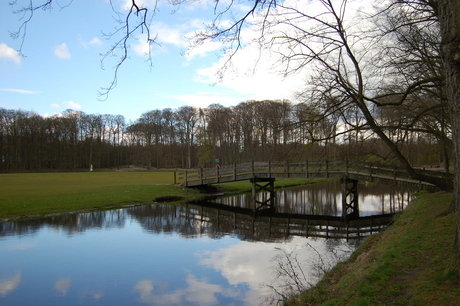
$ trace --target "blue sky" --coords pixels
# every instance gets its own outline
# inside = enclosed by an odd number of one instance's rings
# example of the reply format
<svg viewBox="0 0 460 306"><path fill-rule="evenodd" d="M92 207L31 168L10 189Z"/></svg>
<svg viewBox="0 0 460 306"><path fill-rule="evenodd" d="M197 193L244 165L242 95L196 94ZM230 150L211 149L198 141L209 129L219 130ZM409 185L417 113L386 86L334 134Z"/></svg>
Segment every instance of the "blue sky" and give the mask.
<svg viewBox="0 0 460 306"><path fill-rule="evenodd" d="M98 100L98 90L109 85L113 77L115 61L111 59L105 63L105 69L101 68L101 54L108 51L113 42L106 39L103 34L112 31L116 25L108 0L77 0L63 10L56 6L53 10L36 12L28 27L22 50L25 57L20 57L17 52L21 45L21 39L12 39L9 34L21 25L20 15L13 13L8 1L0 1L0 107L35 112L46 117L72 108L90 114L122 114L129 120L136 120L144 112L155 109L176 108L186 105L205 107L212 103L219 103L228 107L250 99L292 99L292 92L302 81L298 75L286 81L271 70L270 59L260 61L255 74L251 74L257 51L248 47L240 51L233 62L235 69L225 75L222 83L216 84L216 72L223 62L220 58L222 46L218 43L209 43L187 52L187 40L184 36L204 28L204 24L214 18L212 1L202 1L183 5L173 14L171 6L160 3L160 11L154 18L151 29L158 35L161 46L154 46L152 50L153 68L146 62L145 47L141 41L131 43L129 60L120 67L117 87L111 91L106 101ZM125 0L114 0L115 8L122 10ZM29 2L24 0L18 0L18 7ZM71 0L60 0L59 4L64 5Z"/></svg>

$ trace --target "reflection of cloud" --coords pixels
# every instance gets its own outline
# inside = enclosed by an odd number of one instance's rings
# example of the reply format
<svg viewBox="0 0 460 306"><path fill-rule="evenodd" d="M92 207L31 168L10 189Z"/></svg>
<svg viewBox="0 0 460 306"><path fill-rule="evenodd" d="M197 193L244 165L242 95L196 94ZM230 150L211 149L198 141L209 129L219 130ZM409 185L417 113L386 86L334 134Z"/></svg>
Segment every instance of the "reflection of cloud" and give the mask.
<svg viewBox="0 0 460 306"><path fill-rule="evenodd" d="M318 258L318 253L324 255L324 261L327 261L330 256L327 250L327 242L323 239L306 239L303 237L293 237L291 241L282 243L270 244L246 242L242 241L237 244L231 245L225 248L203 254L201 259L200 264L210 267L219 272L226 278L231 285L247 284L250 288L243 300L245 305L259 305L260 299L266 297L272 293L271 289L266 285L269 284L278 288L283 285L284 280L273 276L277 275L275 269L278 262L274 261L280 250L284 250L288 253L292 250L302 250L296 253L297 259L302 265L303 272L306 275L308 282L314 283L319 280L314 265ZM342 244L338 244L334 249L336 254L341 254Z"/></svg>
<svg viewBox="0 0 460 306"><path fill-rule="evenodd" d="M222 286L214 284L209 284L205 278L201 279L197 279L194 275L188 274L186 278L187 288L176 290L166 294L161 294L161 286L154 286L153 280L144 280L140 281L134 286L134 291L140 293L140 302L151 305L179 305L187 303L193 303L199 305L217 305L219 302L215 294L219 294L228 297L237 295L233 289L223 288Z"/></svg>
<svg viewBox="0 0 460 306"><path fill-rule="evenodd" d="M95 293L91 293L91 297L92 296L94 300L98 301L100 299L104 296L104 293L102 292L93 292Z"/></svg>
<svg viewBox="0 0 460 306"><path fill-rule="evenodd" d="M206 283L206 278L199 280L193 275L189 274L186 280L189 286L186 290L186 294L185 299L190 302L196 303L199 305L215 305L219 302L214 294L219 293L225 296L233 296L236 294L230 289L223 288L219 285L211 284Z"/></svg>
<svg viewBox="0 0 460 306"><path fill-rule="evenodd" d="M95 291L89 290L85 290L80 292L81 297L84 298L89 296L90 297L94 300L97 301L99 300L105 295L103 291Z"/></svg>
<svg viewBox="0 0 460 306"><path fill-rule="evenodd" d="M250 289L244 298L245 305L258 305L260 301L257 299L270 293L268 288L259 286L263 283L272 278L271 261L275 253L274 245L268 244L261 244L246 242L241 242L227 248L214 251L203 255L200 264L211 267L215 270L220 272L228 281L231 285L248 284Z"/></svg>
<svg viewBox="0 0 460 306"><path fill-rule="evenodd" d="M7 295L9 293L17 288L21 280L21 275L19 272L12 277L10 278L0 279L0 295L3 296Z"/></svg>
<svg viewBox="0 0 460 306"><path fill-rule="evenodd" d="M66 277L62 277L55 283L54 287L55 289L60 295L65 296L67 293L70 286L71 280L71 279Z"/></svg>
<svg viewBox="0 0 460 306"><path fill-rule="evenodd" d="M17 243L4 247L7 249L5 250L11 251L24 250L36 247L37 245L36 243L30 242L24 242L22 243Z"/></svg>
<svg viewBox="0 0 460 306"><path fill-rule="evenodd" d="M140 296L141 300L145 300L146 298L147 297L151 295L153 290L153 284L152 280L141 280L143 281L139 281L134 288L134 291L140 293Z"/></svg>

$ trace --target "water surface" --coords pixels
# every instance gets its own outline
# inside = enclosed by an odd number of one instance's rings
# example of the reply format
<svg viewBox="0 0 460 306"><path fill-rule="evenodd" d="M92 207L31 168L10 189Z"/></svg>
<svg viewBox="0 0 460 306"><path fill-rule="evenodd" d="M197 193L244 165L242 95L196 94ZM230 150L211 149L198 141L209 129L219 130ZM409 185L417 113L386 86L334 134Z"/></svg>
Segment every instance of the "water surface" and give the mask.
<svg viewBox="0 0 460 306"><path fill-rule="evenodd" d="M181 206L148 205L98 212L46 217L32 220L0 223L0 304L5 305L226 305L255 305L275 303L278 297L271 288L284 291L291 280L280 272L287 259L294 260L306 275L302 282L305 287L317 282L321 275L321 271L332 267L338 260L346 258L360 243L361 239L327 239L288 234L281 235L269 227L264 228L262 236L247 224L255 224L254 218L232 211L210 211L194 203ZM324 184L289 191L284 190L277 193L277 212L306 213L340 216L340 186L335 184ZM408 191L379 186L360 186L360 210L363 215L369 215L403 210L411 196ZM247 197L235 197L215 200L222 204L244 207Z"/></svg>

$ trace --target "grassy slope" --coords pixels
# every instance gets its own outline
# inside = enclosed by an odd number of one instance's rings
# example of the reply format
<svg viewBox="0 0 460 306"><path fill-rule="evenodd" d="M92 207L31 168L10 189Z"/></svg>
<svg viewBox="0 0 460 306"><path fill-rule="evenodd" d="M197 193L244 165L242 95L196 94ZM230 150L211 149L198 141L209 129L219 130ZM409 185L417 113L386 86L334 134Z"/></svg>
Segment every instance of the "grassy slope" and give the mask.
<svg viewBox="0 0 460 306"><path fill-rule="evenodd" d="M453 267L455 232L455 215L451 208L452 195L444 192L434 194L424 194L414 201L403 214L397 217L394 224L383 232L367 239L348 261L340 264L327 274L317 286L290 300L288 305L460 305L460 290L457 273L452 272Z"/></svg>

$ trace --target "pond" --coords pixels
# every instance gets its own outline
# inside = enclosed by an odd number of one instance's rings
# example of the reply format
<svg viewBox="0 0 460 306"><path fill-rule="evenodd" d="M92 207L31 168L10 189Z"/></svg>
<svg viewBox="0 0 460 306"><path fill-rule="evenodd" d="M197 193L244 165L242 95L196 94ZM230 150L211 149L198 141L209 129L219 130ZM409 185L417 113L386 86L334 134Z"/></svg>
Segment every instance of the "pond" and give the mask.
<svg viewBox="0 0 460 306"><path fill-rule="evenodd" d="M0 223L0 305L238 305L264 305L275 304L279 301L280 293L287 294L308 288L319 280L325 271L333 267L338 261L346 259L361 242L363 237L381 229L375 227L369 231L369 226L359 232L361 236L350 239L338 239L328 232L329 239L322 238L324 225L311 225L294 230L296 223L281 216L284 212L308 223L308 219L302 219L300 215L313 213L325 216L341 216L340 199L340 184L328 183L276 192L276 217L265 216L255 218L245 211L246 196L213 199L214 204L190 203L178 206L154 204L104 211L52 216L22 221ZM360 214L365 216L403 211L410 199L410 191L387 186L359 185ZM288 273L291 265L299 276L298 287Z"/></svg>

